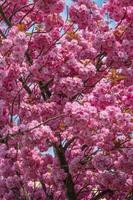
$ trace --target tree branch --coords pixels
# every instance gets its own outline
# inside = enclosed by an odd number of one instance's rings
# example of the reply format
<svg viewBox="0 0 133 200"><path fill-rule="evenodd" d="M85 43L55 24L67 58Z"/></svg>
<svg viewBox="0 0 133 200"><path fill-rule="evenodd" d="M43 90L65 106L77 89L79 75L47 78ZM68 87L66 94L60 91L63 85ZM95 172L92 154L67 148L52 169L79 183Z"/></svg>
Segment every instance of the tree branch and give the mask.
<svg viewBox="0 0 133 200"><path fill-rule="evenodd" d="M50 83L49 81L47 84L46 84L41 81L39 81L39 86L42 96L45 102L49 97L50 99L51 93L48 87Z"/></svg>
<svg viewBox="0 0 133 200"><path fill-rule="evenodd" d="M32 93L32 91L31 90L23 79L22 77L20 78L19 79L19 80L22 84L23 87L30 96Z"/></svg>
<svg viewBox="0 0 133 200"><path fill-rule="evenodd" d="M54 147L55 149L56 154L59 160L61 169L63 169L66 174L66 179L65 177L64 183L66 190L66 195L68 200L77 200L77 196L74 188L74 184L72 176L69 170L69 167L66 159L64 150L62 146L60 145L59 147L55 145Z"/></svg>
<svg viewBox="0 0 133 200"><path fill-rule="evenodd" d="M90 200L99 200L104 197L104 196L108 194L111 195L113 194L113 191L109 189L105 190L99 193L94 197Z"/></svg>
<svg viewBox="0 0 133 200"><path fill-rule="evenodd" d="M12 26L10 21L6 16L2 8L2 6L0 6L0 13L4 21L7 25L9 27L11 27Z"/></svg>
<svg viewBox="0 0 133 200"><path fill-rule="evenodd" d="M66 142L66 143L63 148L65 152L66 150L76 138L77 137L73 137L73 138Z"/></svg>
<svg viewBox="0 0 133 200"><path fill-rule="evenodd" d="M40 182L42 186L44 192L46 196L46 200L55 200L53 198L53 194L51 193L50 195L47 191L47 189L45 184L41 179Z"/></svg>

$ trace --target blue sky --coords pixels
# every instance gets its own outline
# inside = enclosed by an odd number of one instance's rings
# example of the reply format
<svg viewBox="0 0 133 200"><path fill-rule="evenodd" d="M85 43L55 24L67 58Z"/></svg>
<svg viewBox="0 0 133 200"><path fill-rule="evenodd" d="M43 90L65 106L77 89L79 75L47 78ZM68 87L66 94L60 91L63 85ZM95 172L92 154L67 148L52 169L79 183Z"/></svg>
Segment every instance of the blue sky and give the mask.
<svg viewBox="0 0 133 200"><path fill-rule="evenodd" d="M105 0L95 0L96 4L97 3L100 7L104 1Z"/></svg>

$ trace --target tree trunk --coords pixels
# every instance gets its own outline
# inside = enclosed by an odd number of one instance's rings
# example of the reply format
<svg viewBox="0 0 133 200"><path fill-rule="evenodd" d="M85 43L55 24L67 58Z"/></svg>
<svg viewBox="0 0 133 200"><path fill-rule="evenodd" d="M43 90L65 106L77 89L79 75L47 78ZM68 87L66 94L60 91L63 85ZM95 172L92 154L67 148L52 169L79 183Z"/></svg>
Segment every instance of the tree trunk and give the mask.
<svg viewBox="0 0 133 200"><path fill-rule="evenodd" d="M55 147L55 152L57 157L58 157L60 164L61 170L62 168L67 175L64 181L64 183L66 190L66 195L68 200L77 200L77 196L74 188L74 184L71 173L69 172L69 168L68 164L66 160L64 149L60 146L61 147Z"/></svg>

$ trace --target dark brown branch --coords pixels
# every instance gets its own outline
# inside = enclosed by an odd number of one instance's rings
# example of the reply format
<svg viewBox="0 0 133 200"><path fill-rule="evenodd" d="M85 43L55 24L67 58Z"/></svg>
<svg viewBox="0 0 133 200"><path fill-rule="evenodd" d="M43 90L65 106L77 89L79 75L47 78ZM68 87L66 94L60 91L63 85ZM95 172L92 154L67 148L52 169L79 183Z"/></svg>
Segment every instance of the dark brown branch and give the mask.
<svg viewBox="0 0 133 200"><path fill-rule="evenodd" d="M22 76L20 79L19 77L19 81L23 84L22 85L26 92L30 95L32 94L32 91L31 90L23 79Z"/></svg>
<svg viewBox="0 0 133 200"><path fill-rule="evenodd" d="M42 125L46 125L47 124L53 120L55 120L64 116L64 114L62 114L48 119L46 121L42 122L35 126L29 129L22 131L23 130L18 130L18 131L12 134L8 134L6 137L0 138L0 143L7 143L8 141L8 139L12 139L16 136L24 135L25 132L28 132L33 131L33 130L38 128L42 126Z"/></svg>
<svg viewBox="0 0 133 200"><path fill-rule="evenodd" d="M78 191L77 196L79 196L83 191L84 193L84 189L86 189L89 185L91 183L88 183L86 184ZM87 189L87 191L88 191L88 190ZM86 191L85 190L85 192L86 192Z"/></svg>
<svg viewBox="0 0 133 200"><path fill-rule="evenodd" d="M2 30L0 28L0 34L5 40L6 38L6 37Z"/></svg>
<svg viewBox="0 0 133 200"><path fill-rule="evenodd" d="M66 190L66 195L68 200L77 200L77 196L74 188L74 184L72 176L69 170L69 167L66 159L64 150L62 146L60 145L59 147L55 145L55 148L54 146L56 154L59 160L61 169L63 169L66 174L66 179L65 177L64 183Z"/></svg>
<svg viewBox="0 0 133 200"><path fill-rule="evenodd" d="M129 192L125 198L125 200L133 200L133 190L132 188L131 192Z"/></svg>
<svg viewBox="0 0 133 200"><path fill-rule="evenodd" d="M1 7L3 7L6 2L6 0L1 4Z"/></svg>
<svg viewBox="0 0 133 200"><path fill-rule="evenodd" d="M11 106L11 111L10 116L11 114L11 120L9 121L13 122L13 113L15 102L17 98L20 94L20 92L24 89L23 86L19 89L19 90L16 95L13 99ZM25 84L28 80L29 78L29 74L25 80Z"/></svg>
<svg viewBox="0 0 133 200"><path fill-rule="evenodd" d="M26 16L32 12L34 10L35 4L34 4L32 8L23 16L19 22L19 23L23 23L22 22Z"/></svg>
<svg viewBox="0 0 133 200"><path fill-rule="evenodd" d="M7 26L11 27L12 26L10 21L6 16L2 8L2 6L0 6L0 13L4 21L7 25Z"/></svg>
<svg viewBox="0 0 133 200"><path fill-rule="evenodd" d="M25 5L20 8L16 10L14 10L12 14L9 18L11 20L13 16L15 16L17 12L20 12L21 10L30 6L33 5L32 3L30 4Z"/></svg>
<svg viewBox="0 0 133 200"><path fill-rule="evenodd" d="M64 114L60 114L60 115L53 117L52 117L41 123L32 128L28 129L24 131L19 130L21 131L19 133L21 134L25 134L23 133L28 132L33 131L33 130L38 128L42 126L43 125L45 125L51 121L62 117L64 116ZM16 133L10 136L14 136L18 135L18 133L17 131Z"/></svg>
<svg viewBox="0 0 133 200"><path fill-rule="evenodd" d="M96 60L96 64L95 64L97 71L100 71L100 69L103 63L102 64L102 59L107 55L105 54L107 53L103 52L99 54Z"/></svg>
<svg viewBox="0 0 133 200"><path fill-rule="evenodd" d="M105 190L99 193L94 197L90 200L99 200L104 197L104 196L108 194L111 195L113 194L113 191L109 189Z"/></svg>
<svg viewBox="0 0 133 200"><path fill-rule="evenodd" d="M66 150L71 144L72 142L73 144L73 141L77 138L75 137L73 138L66 142L66 143L63 148L64 150L65 152Z"/></svg>
<svg viewBox="0 0 133 200"><path fill-rule="evenodd" d="M43 98L44 102L45 101L47 100L45 91L43 87L43 82L41 81L39 81L39 88L41 92L41 94Z"/></svg>
<svg viewBox="0 0 133 200"><path fill-rule="evenodd" d="M33 61L30 55L29 54L28 49L25 53L25 55L27 59L31 66L33 63Z"/></svg>
<svg viewBox="0 0 133 200"><path fill-rule="evenodd" d="M120 21L115 28L116 29L121 25L127 14L127 7L123 16Z"/></svg>
<svg viewBox="0 0 133 200"><path fill-rule="evenodd" d="M53 194L48 192L47 193L47 189L45 184L41 179L40 182L42 186L42 188L46 196L46 200L55 200L53 198Z"/></svg>
<svg viewBox="0 0 133 200"><path fill-rule="evenodd" d="M50 99L51 93L49 90L48 85L50 84L46 84L41 81L39 81L39 86L42 96L45 102L49 97Z"/></svg>
<svg viewBox="0 0 133 200"><path fill-rule="evenodd" d="M11 189L14 195L16 200L22 200L21 196L20 198L20 193L19 188L13 188Z"/></svg>

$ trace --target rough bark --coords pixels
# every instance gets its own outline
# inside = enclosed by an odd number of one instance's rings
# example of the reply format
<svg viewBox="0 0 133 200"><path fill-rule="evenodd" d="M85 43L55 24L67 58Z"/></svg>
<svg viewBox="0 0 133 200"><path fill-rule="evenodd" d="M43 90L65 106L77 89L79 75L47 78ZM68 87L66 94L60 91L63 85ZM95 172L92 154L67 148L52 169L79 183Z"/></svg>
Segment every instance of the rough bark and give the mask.
<svg viewBox="0 0 133 200"><path fill-rule="evenodd" d="M68 200L77 200L77 196L74 188L74 184L71 173L70 173L68 164L65 156L65 152L62 146L58 147L55 147L56 156L58 157L60 164L61 169L63 169L66 174L66 179L65 177L64 183L66 190L66 195Z"/></svg>

